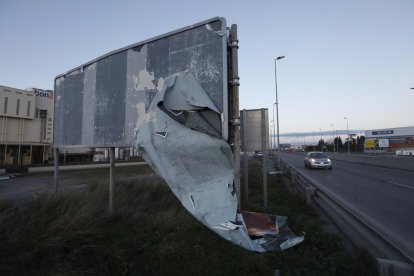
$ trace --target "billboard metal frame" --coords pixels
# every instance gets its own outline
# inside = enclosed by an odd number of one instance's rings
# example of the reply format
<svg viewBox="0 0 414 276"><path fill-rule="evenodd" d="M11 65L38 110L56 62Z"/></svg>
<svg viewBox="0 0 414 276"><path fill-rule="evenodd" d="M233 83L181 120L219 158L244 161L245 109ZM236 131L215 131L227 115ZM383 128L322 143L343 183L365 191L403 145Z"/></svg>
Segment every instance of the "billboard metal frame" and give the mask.
<svg viewBox="0 0 414 276"><path fill-rule="evenodd" d="M220 36L222 36L222 53L223 57L222 62L222 66L223 70L222 75L223 85L222 89L223 93L222 98L223 103L222 108L223 108L221 121L222 125L222 137L227 140L229 137L229 108L228 69L228 50L227 46L228 42L228 27L225 18L221 17L215 17L210 19L199 22L161 35L150 38L110 52L74 68L66 72L55 77L54 82L54 88L56 92L56 81L61 78L68 76L78 71L83 72L84 68L88 67L97 62L109 57L131 49L137 47L165 38L211 23L217 21L222 21L222 30ZM114 144L104 144L98 145L94 144L64 145L66 144L57 143L55 138L53 141L54 148L92 148L129 147L133 145L129 142ZM53 135L54 139L56 135L55 131L56 120L54 120L54 130ZM56 119L56 110L54 110L54 116ZM56 104L56 96L54 100Z"/></svg>

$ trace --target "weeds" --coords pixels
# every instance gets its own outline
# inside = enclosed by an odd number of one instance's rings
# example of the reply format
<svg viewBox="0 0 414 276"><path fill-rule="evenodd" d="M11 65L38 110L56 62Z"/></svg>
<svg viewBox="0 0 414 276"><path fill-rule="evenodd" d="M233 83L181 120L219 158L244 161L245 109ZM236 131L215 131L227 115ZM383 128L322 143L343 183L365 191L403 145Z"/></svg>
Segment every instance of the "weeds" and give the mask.
<svg viewBox="0 0 414 276"><path fill-rule="evenodd" d="M107 211L108 197L108 186L104 183L90 184L87 192L66 192L42 194L25 206L15 207L6 202L0 202L0 275L206 275L272 275L275 269L279 269L283 275L350 275L371 274L368 257L354 258L345 252L338 239L321 231L317 217L298 195L287 193L280 177L269 176L269 208L264 209L261 205L260 165L253 160L252 164L250 184L249 204L246 210L285 215L289 216L289 224L298 235L306 231L305 242L286 251L259 253L251 252L227 242L201 224L187 212L162 180L155 175L118 181L116 186L115 211L111 216Z"/></svg>

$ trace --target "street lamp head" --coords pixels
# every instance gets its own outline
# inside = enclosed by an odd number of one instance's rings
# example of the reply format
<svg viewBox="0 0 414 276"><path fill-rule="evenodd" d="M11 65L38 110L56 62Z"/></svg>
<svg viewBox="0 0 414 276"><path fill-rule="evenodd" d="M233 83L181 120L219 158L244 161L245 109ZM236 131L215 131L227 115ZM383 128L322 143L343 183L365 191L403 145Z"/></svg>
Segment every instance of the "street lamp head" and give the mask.
<svg viewBox="0 0 414 276"><path fill-rule="evenodd" d="M278 60L283 59L285 56L279 56L275 59Z"/></svg>
<svg viewBox="0 0 414 276"><path fill-rule="evenodd" d="M346 120L348 120L348 118L346 117L343 118Z"/></svg>

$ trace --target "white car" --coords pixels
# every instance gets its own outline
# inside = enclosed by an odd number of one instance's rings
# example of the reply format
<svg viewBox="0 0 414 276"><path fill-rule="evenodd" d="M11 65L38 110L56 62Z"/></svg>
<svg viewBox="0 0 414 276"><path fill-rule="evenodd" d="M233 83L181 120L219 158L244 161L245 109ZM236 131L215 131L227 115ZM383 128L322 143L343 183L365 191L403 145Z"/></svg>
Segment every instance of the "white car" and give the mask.
<svg viewBox="0 0 414 276"><path fill-rule="evenodd" d="M332 169L332 162L326 154L322 152L308 152L304 160L304 166L310 169L315 168L326 168L330 170Z"/></svg>

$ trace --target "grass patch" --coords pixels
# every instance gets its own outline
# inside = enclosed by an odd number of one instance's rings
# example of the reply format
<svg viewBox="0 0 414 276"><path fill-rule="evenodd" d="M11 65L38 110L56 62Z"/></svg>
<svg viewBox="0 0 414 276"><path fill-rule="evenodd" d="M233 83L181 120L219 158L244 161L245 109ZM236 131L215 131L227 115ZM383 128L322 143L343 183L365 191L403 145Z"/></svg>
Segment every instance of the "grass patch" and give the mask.
<svg viewBox="0 0 414 276"><path fill-rule="evenodd" d="M301 197L285 191L282 178L274 176L268 177L269 189L269 207L265 209L261 207L262 196L260 162L252 160L250 172L250 203L244 210L255 211L289 216L289 224L296 234L307 233L304 243L284 251L260 253L251 252L227 242L201 224L186 211L172 193L166 184L157 177L126 179L116 182L116 212L110 215L107 211L108 199L108 188L106 183L91 184L87 193L71 192L42 194L27 205L16 207L0 201L0 275L204 275L273 275L274 269L279 269L282 275L372 275L374 270L372 264L367 256L352 256L346 253L335 236L324 234L320 228L318 219Z"/></svg>

